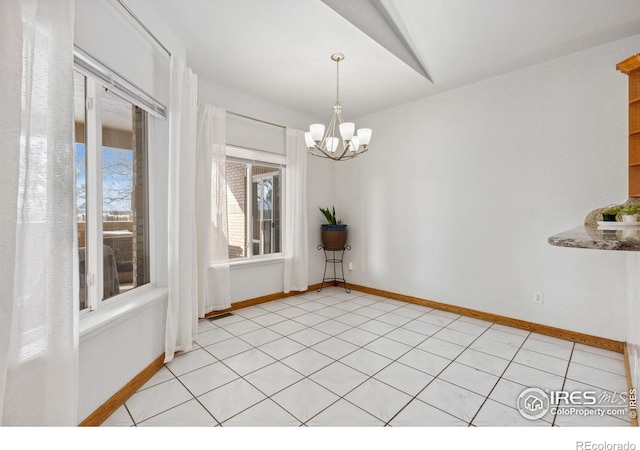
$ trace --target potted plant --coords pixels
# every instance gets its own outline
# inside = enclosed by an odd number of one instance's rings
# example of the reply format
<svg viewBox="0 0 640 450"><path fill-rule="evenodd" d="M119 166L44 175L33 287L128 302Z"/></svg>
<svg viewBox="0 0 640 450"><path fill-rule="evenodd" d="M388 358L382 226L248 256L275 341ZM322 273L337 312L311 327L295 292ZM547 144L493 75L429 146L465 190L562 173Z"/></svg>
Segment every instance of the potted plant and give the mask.
<svg viewBox="0 0 640 450"><path fill-rule="evenodd" d="M613 205L606 208L602 211L603 221L606 221L613 222L617 221L617 215L621 212L622 208L622 205Z"/></svg>
<svg viewBox="0 0 640 450"><path fill-rule="evenodd" d="M321 225L321 232L322 244L326 250L335 251L341 251L345 248L347 236L347 224L342 224L341 220L337 219L334 206L332 209L326 208L319 208L327 221L327 223Z"/></svg>
<svg viewBox="0 0 640 450"><path fill-rule="evenodd" d="M620 213L622 216L622 222L638 222L638 215L640 212L640 205L634 204L626 204L621 207Z"/></svg>

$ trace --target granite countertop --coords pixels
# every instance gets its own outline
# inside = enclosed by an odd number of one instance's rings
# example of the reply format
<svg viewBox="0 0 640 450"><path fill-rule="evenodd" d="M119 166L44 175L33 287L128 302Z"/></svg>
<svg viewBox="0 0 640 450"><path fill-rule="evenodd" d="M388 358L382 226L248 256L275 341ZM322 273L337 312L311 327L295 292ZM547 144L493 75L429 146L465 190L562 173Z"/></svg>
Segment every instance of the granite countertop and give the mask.
<svg viewBox="0 0 640 450"><path fill-rule="evenodd" d="M612 230L599 230L597 225L589 227L590 223L584 225L552 236L547 240L551 245L572 248L581 248L605 250L632 251L640 251L640 227L634 227Z"/></svg>
<svg viewBox="0 0 640 450"><path fill-rule="evenodd" d="M594 209L588 213L585 218L582 226L557 234L548 238L548 242L552 245L562 247L625 251L640 251L640 224L633 226L625 226L618 222L612 222L613 229L601 230L598 222L603 220L602 212L612 205ZM629 198L626 203L640 205L640 198Z"/></svg>

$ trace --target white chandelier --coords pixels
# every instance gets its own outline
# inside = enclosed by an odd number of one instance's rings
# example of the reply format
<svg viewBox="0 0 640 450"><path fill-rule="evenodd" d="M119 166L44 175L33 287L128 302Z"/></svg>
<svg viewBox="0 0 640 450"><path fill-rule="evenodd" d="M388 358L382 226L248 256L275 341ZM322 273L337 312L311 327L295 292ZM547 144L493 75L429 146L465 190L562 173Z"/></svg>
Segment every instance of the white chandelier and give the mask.
<svg viewBox="0 0 640 450"><path fill-rule="evenodd" d="M333 107L333 114L327 128L322 124L310 124L310 131L305 133L305 140L310 154L338 161L354 158L358 155L367 151L371 136L372 131L368 128L360 128L355 133L355 124L352 122L344 122L342 115L342 107L339 101L339 62L345 59L343 54L337 53L331 56L331 60L336 61L336 102ZM336 124L342 138L342 145L340 151L338 148L341 140L336 136Z"/></svg>

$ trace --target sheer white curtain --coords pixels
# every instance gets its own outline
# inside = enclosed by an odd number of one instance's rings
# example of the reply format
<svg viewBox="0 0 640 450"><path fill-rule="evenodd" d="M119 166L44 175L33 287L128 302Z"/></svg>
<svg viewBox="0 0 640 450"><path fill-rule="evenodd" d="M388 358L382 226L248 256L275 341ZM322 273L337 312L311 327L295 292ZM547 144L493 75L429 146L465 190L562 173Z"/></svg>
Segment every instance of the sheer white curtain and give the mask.
<svg viewBox="0 0 640 450"><path fill-rule="evenodd" d="M169 172L168 187L169 197L168 212L169 216L168 229L169 236L168 263L169 276L168 285L168 300L165 341L165 362L172 361L175 351L186 351L191 350L198 326L196 213L195 188L196 160L197 77L181 60L171 57L171 81L169 119Z"/></svg>
<svg viewBox="0 0 640 450"><path fill-rule="evenodd" d="M283 249L285 258L284 267L284 292L297 291L305 291L308 287L308 237L307 214L307 149L305 143L303 130L286 129L286 136L285 200L284 243Z"/></svg>
<svg viewBox="0 0 640 450"><path fill-rule="evenodd" d="M73 132L73 51L74 5L72 0L0 1L0 146L2 153L0 168L0 255L0 423L4 426L77 426L78 344L78 260L75 221L75 178Z"/></svg>
<svg viewBox="0 0 640 450"><path fill-rule="evenodd" d="M212 311L230 308L230 281L227 224L227 191L225 174L226 152L225 142L226 110L207 105L200 105L198 109L197 141L196 210L198 246L198 308L200 318Z"/></svg>

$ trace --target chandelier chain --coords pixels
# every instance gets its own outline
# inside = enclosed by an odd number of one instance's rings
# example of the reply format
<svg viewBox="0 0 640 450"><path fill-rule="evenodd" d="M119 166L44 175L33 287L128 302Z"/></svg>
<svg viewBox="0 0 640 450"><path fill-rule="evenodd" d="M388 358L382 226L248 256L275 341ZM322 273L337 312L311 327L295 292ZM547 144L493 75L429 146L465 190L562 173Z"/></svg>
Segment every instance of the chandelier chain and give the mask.
<svg viewBox="0 0 640 450"><path fill-rule="evenodd" d="M340 60L339 58L336 62L336 103L340 104L339 103L339 66Z"/></svg>

